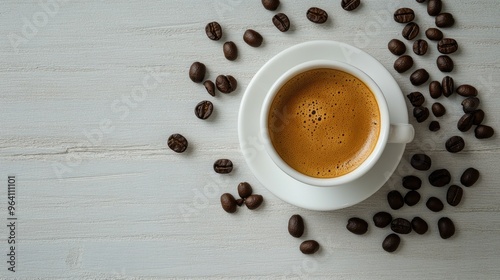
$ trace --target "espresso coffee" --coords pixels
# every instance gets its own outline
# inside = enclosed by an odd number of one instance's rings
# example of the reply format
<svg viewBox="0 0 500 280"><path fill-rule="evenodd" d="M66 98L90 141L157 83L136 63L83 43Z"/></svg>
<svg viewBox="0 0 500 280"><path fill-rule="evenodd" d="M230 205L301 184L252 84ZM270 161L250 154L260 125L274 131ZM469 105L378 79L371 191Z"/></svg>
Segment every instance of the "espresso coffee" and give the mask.
<svg viewBox="0 0 500 280"><path fill-rule="evenodd" d="M335 178L346 174L356 169L366 160L375 148L380 132L381 118L376 98L369 88L358 78L348 73L336 69L321 68L306 71L295 76L288 81L280 88L271 105L267 124L272 144L279 155L288 165L297 171L308 176L318 178Z"/></svg>

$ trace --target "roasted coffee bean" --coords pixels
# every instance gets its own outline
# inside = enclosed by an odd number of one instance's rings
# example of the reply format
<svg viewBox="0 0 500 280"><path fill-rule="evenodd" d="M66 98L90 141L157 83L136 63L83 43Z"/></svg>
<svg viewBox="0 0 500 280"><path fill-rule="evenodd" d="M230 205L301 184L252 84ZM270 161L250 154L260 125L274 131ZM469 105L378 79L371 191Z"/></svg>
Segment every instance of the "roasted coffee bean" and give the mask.
<svg viewBox="0 0 500 280"><path fill-rule="evenodd" d="M357 8L360 4L360 0L342 0L341 2L341 6L344 10L349 11L351 11Z"/></svg>
<svg viewBox="0 0 500 280"><path fill-rule="evenodd" d="M410 77L410 82L413 84L411 85L418 86L424 84L429 78L429 74L426 70L421 68L422 69L418 69L411 74Z"/></svg>
<svg viewBox="0 0 500 280"><path fill-rule="evenodd" d="M388 47L389 51L395 55L399 55L398 56L403 54L406 52L406 48L405 44L401 41L397 39L393 39L388 43Z"/></svg>
<svg viewBox="0 0 500 280"><path fill-rule="evenodd" d="M480 173L477 169L470 167L465 170L461 176L460 180L461 184L467 187L469 187L475 184L479 178L480 174Z"/></svg>
<svg viewBox="0 0 500 280"><path fill-rule="evenodd" d="M473 125L477 125L481 124L484 119L485 114L483 110L479 109L473 112Z"/></svg>
<svg viewBox="0 0 500 280"><path fill-rule="evenodd" d="M425 171L430 169L432 163L431 159L428 155L419 153L418 154L414 154L411 158L410 162L412 166L413 167L418 170Z"/></svg>
<svg viewBox="0 0 500 280"><path fill-rule="evenodd" d="M219 23L218 23L214 21L207 24L205 28L206 35L207 35L209 39L213 40L217 40L216 41L222 38L222 29Z"/></svg>
<svg viewBox="0 0 500 280"><path fill-rule="evenodd" d="M441 103L437 102L435 102L432 106L432 110L433 114L437 117L441 117L442 116L446 113L446 109L445 108Z"/></svg>
<svg viewBox="0 0 500 280"><path fill-rule="evenodd" d="M412 229L411 227L411 223L407 220L403 218L396 218L392 220L391 225L391 230L395 232L396 233L402 234L406 234L410 233Z"/></svg>
<svg viewBox="0 0 500 280"><path fill-rule="evenodd" d="M409 175L402 178L402 184L404 188L411 190L417 190L421 188L422 182L420 178L416 176L412 175Z"/></svg>
<svg viewBox="0 0 500 280"><path fill-rule="evenodd" d="M442 39L443 38L443 34L439 29L435 28L428 28L425 33L427 38L430 40L434 41L438 41Z"/></svg>
<svg viewBox="0 0 500 280"><path fill-rule="evenodd" d="M388 192L387 197L388 203L391 208L391 209L395 210L399 209L404 206L404 201L403 197L399 191L395 190Z"/></svg>
<svg viewBox="0 0 500 280"><path fill-rule="evenodd" d="M413 206L417 204L420 200L421 196L420 195L417 191L412 190L408 192L407 192L404 198L405 203L409 206Z"/></svg>
<svg viewBox="0 0 500 280"><path fill-rule="evenodd" d="M240 197L244 199L248 197L252 194L252 188L250 184L246 182L240 182L238 185L237 190Z"/></svg>
<svg viewBox="0 0 500 280"><path fill-rule="evenodd" d="M234 91L237 87L237 82L235 78L233 76L229 75L225 76L223 75L219 75L216 79L216 86L219 91L223 93L230 93Z"/></svg>
<svg viewBox="0 0 500 280"><path fill-rule="evenodd" d="M485 125L478 125L475 129L475 137L478 139L486 139L492 137L494 134L494 130L492 127Z"/></svg>
<svg viewBox="0 0 500 280"><path fill-rule="evenodd" d="M440 125L438 121L431 121L429 125L429 130L433 132L441 130L440 129Z"/></svg>
<svg viewBox="0 0 500 280"><path fill-rule="evenodd" d="M177 153L181 153L185 151L186 150L188 146L188 142L186 138L180 134L173 134L169 136L167 143L168 147Z"/></svg>
<svg viewBox="0 0 500 280"><path fill-rule="evenodd" d="M365 234L367 232L368 228L368 223L364 220L360 218L354 217L349 219L347 224L346 226L347 230L348 230L353 233L359 235Z"/></svg>
<svg viewBox="0 0 500 280"><path fill-rule="evenodd" d="M460 202L462 198L463 194L463 189L460 187L456 185L451 185L448 189L446 199L449 205L453 206L457 206Z"/></svg>
<svg viewBox="0 0 500 280"><path fill-rule="evenodd" d="M215 85L211 80L207 80L203 83L204 85L206 90L211 96L215 96Z"/></svg>
<svg viewBox="0 0 500 280"><path fill-rule="evenodd" d="M245 205L246 205L248 209L253 210L257 208L262 204L263 200L263 196L261 195L251 194L253 195L251 195L245 199Z"/></svg>
<svg viewBox="0 0 500 280"><path fill-rule="evenodd" d="M454 25L455 21L452 14L448 13L439 13L435 18L435 22L436 26L441 28L450 27Z"/></svg>
<svg viewBox="0 0 500 280"><path fill-rule="evenodd" d="M249 45L253 47L257 47L261 46L262 42L263 42L263 38L260 33L259 33L256 31L251 29L247 29L244 33L243 38L244 41Z"/></svg>
<svg viewBox="0 0 500 280"><path fill-rule="evenodd" d="M429 111L427 107L419 106L421 107L415 107L413 110L413 114L416 119L419 123L423 122L427 119L429 115Z"/></svg>
<svg viewBox="0 0 500 280"><path fill-rule="evenodd" d="M231 61L233 61L237 59L238 55L238 51L237 47L235 43L231 41L227 41L229 42L225 42L223 46L223 51L225 58Z"/></svg>
<svg viewBox="0 0 500 280"><path fill-rule="evenodd" d="M280 1L278 0L262 0L262 5L263 5L265 9L272 11L276 10L280 4Z"/></svg>
<svg viewBox="0 0 500 280"><path fill-rule="evenodd" d="M428 4L427 5L427 11L430 16L436 16L441 12L442 6L442 1L440 0L429 0Z"/></svg>
<svg viewBox="0 0 500 280"><path fill-rule="evenodd" d="M446 141L445 146L447 151L451 153L456 153L462 151L465 146L465 142L463 138L459 136L452 136ZM477 131L477 126L476 129Z"/></svg>
<svg viewBox="0 0 500 280"><path fill-rule="evenodd" d="M297 214L291 216L288 223L288 232L294 237L298 238L302 236L303 235L305 226L304 227L304 222L301 216Z"/></svg>
<svg viewBox="0 0 500 280"><path fill-rule="evenodd" d="M394 14L394 20L399 23L408 23L414 20L415 16L415 14L413 10L409 8L399 8Z"/></svg>
<svg viewBox="0 0 500 280"><path fill-rule="evenodd" d="M192 81L197 83L201 83L204 79L206 71L206 68L204 64L200 62L194 62L190 67L189 72L189 76Z"/></svg>
<svg viewBox="0 0 500 280"><path fill-rule="evenodd" d="M411 222L411 224L413 231L417 232L416 233L421 235L426 233L428 230L428 224L422 218L418 217L414 217Z"/></svg>
<svg viewBox="0 0 500 280"><path fill-rule="evenodd" d="M206 101L202 101L197 104L194 111L196 116L200 119L205 119L209 118L213 111L213 106L212 102L205 100Z"/></svg>
<svg viewBox="0 0 500 280"><path fill-rule="evenodd" d="M457 127L459 131L465 132L469 130L472 127L473 123L473 118L474 118L473 114L469 113L466 113L461 117L457 123Z"/></svg>
<svg viewBox="0 0 500 280"><path fill-rule="evenodd" d="M413 45L413 52L417 55L423 55L427 52L428 46L428 42L422 39L418 39L420 40L416 40Z"/></svg>
<svg viewBox="0 0 500 280"><path fill-rule="evenodd" d="M391 233L385 238L382 244L382 248L386 251L390 253L396 251L400 244L401 239L400 238L397 234Z"/></svg>
<svg viewBox="0 0 500 280"><path fill-rule="evenodd" d="M438 187L442 187L448 184L451 180L451 176L450 172L446 169L439 169L434 171L428 176L429 182L432 186Z"/></svg>
<svg viewBox="0 0 500 280"><path fill-rule="evenodd" d="M419 3L423 3L427 0L417 0L415 1Z"/></svg>
<svg viewBox="0 0 500 280"><path fill-rule="evenodd" d="M455 228L454 224L451 219L447 218L448 217L444 217L439 219L438 224L439 233L442 239L447 239L451 237L455 234Z"/></svg>
<svg viewBox="0 0 500 280"><path fill-rule="evenodd" d="M319 8L315 7L310 7L312 8L309 8L306 14L307 17L310 21L314 23L321 24L327 21L328 17L328 16L327 12Z"/></svg>
<svg viewBox="0 0 500 280"><path fill-rule="evenodd" d="M450 72L453 70L454 66L453 60L448 56L446 55L441 55L437 58L436 62L438 69L442 72Z"/></svg>
<svg viewBox="0 0 500 280"><path fill-rule="evenodd" d="M441 84L437 81L431 81L433 82L429 83L429 90L430 96L434 99L435 99L439 98L442 94L442 88Z"/></svg>
<svg viewBox="0 0 500 280"><path fill-rule="evenodd" d="M392 215L386 212L382 212L384 211L376 213L373 217L373 221L376 227L380 228L384 228L389 225L392 221Z"/></svg>
<svg viewBox="0 0 500 280"><path fill-rule="evenodd" d="M476 97L469 97L465 99L464 99L461 104L465 113L471 113L475 111L478 107L480 103L480 100Z"/></svg>
<svg viewBox="0 0 500 280"><path fill-rule="evenodd" d="M456 92L460 95L466 97L470 97L479 95L477 90L474 86L466 84L463 85L460 85L460 86L456 88Z"/></svg>
<svg viewBox="0 0 500 280"><path fill-rule="evenodd" d="M242 206L244 203L244 199L240 198L235 200L237 201L236 202L237 206Z"/></svg>
<svg viewBox="0 0 500 280"><path fill-rule="evenodd" d="M277 13L272 19L273 24L274 24L279 31L284 32L288 31L290 27L290 23L289 19L286 14L282 13Z"/></svg>
<svg viewBox="0 0 500 280"><path fill-rule="evenodd" d="M412 22L411 22L407 24L402 31L402 35L405 39L410 40L412 40L418 35L419 31L419 27L416 23Z"/></svg>
<svg viewBox="0 0 500 280"><path fill-rule="evenodd" d="M233 168L233 164L231 160L227 159L219 159L215 161L213 165L213 168L216 173L223 174L227 174L231 172Z"/></svg>
<svg viewBox="0 0 500 280"><path fill-rule="evenodd" d="M450 54L456 52L458 49L458 45L456 41L456 40L449 38L443 38L438 42L437 47L438 51L443 54Z"/></svg>
<svg viewBox="0 0 500 280"><path fill-rule="evenodd" d="M319 250L320 246L318 242L314 240L306 240L301 243L299 248L302 253L305 254L313 254L317 252Z"/></svg>
<svg viewBox="0 0 500 280"><path fill-rule="evenodd" d="M419 107L420 106L424 103L425 99L425 97L421 94L423 93L417 92L411 92L411 93L407 95L407 97L412 105L415 107Z"/></svg>
<svg viewBox="0 0 500 280"><path fill-rule="evenodd" d="M221 195L220 200L222 207L225 211L229 213L233 213L236 212L237 207L237 203L235 198L234 197L234 196L229 193L225 193Z"/></svg>
<svg viewBox="0 0 500 280"><path fill-rule="evenodd" d="M432 211L435 212L440 212L442 209L443 211L444 206L440 199L439 199L435 197L431 197L427 200L426 204L427 208Z"/></svg>
<svg viewBox="0 0 500 280"><path fill-rule="evenodd" d="M445 76L442 80L441 86L442 86L443 95L446 97L449 97L454 91L454 82L453 78L449 76Z"/></svg>
<svg viewBox="0 0 500 280"><path fill-rule="evenodd" d="M413 60L411 56L405 55L403 55L396 59L394 63L394 68L398 73L402 73L410 69L413 65Z"/></svg>

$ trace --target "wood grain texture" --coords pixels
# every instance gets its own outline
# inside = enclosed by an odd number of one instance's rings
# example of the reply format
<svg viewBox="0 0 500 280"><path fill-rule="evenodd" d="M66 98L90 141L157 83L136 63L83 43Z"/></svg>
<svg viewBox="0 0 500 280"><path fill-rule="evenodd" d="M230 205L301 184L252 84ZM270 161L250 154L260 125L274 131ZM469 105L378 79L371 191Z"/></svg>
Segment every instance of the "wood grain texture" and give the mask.
<svg viewBox="0 0 500 280"><path fill-rule="evenodd" d="M415 88L408 82L409 73L398 74L391 68L395 57L386 48L391 38L401 38L402 25L392 21L392 14L399 7L406 6L415 10L422 33L434 24L425 7L415 1L364 1L356 11L346 13L336 1L282 1L279 11L287 14L292 22L290 31L282 34L271 23L274 13L264 9L259 1L227 0L201 1L77 0L55 1L4 0L0 13L0 161L0 219L6 222L6 175L16 175L18 200L17 273L8 272L6 262L7 228L0 229L0 279L89 279L242 278L364 279L500 279L500 191L498 187L500 148L497 136L487 140L476 140L471 132L461 133L454 127L461 113L460 96L438 99L447 109L447 114L439 120L443 129L431 134L427 128L429 121L419 124L409 117L417 132L415 141L410 144L396 172L379 192L356 206L333 212L308 211L286 204L268 192L250 172L239 149L237 130L238 109L246 87L257 70L269 59L284 49L301 42L320 39L337 40L357 46L377 58L393 74L405 94L417 90L424 92L429 108L434 101L428 96L426 85ZM393 189L403 190L399 183L403 176L414 173L425 179L429 172L417 172L409 165L409 159L415 152L425 152L433 158L433 168L446 167L451 171L454 183L458 183L461 172L472 165L481 171L481 179L475 186L465 189L464 199L458 207L445 206L443 213L434 214L426 209L423 201L414 207L405 207L392 215L410 218L420 214L430 225L430 232L420 237L414 233L404 237L400 249L394 254L384 253L380 244L390 230L374 228L373 223L365 236L354 236L345 230L346 219L356 215L369 221L375 212L389 209L385 201L386 192ZM495 127L500 123L499 66L500 25L497 0L478 1L445 1L444 11L453 13L457 22L453 28L443 29L445 35L456 39L460 45L459 53L451 55L456 65L452 74L456 84L470 83L478 88L487 123ZM187 75L189 64L202 60L208 67L207 78L214 79L219 74L232 74L238 79L238 90L228 95L209 96L202 86L191 82ZM223 192L235 193L239 181L249 181L265 199L264 205L256 212L241 208L233 216L222 211L218 199ZM434 66L438 53L433 42L425 57L415 57L416 67L428 69L433 80L441 80L444 75ZM166 148L166 138L173 133L182 133L191 142L188 151L180 156ZM307 229L303 238L295 239L287 233L288 218L297 212L304 217ZM449 240L440 240L436 224L440 216L448 216L456 222L457 234ZM216 114L208 122L195 118L193 110L196 103L204 99L213 101ZM305 11L312 6L323 7L331 17L325 25L316 25L306 20ZM444 141L452 135L463 135L468 145L462 153L450 154L444 150ZM214 19L224 27L224 39L220 42L209 41L204 34L204 25ZM221 176L211 171L214 159L231 158L236 166L231 175ZM242 34L249 27L263 34L264 44L259 48L251 48L242 41ZM315 256L303 256L297 248L304 239L318 239L322 248ZM221 43L229 40L237 44L241 56L234 62L224 60ZM423 200L433 195L443 198L445 191L426 184L421 191ZM412 43L404 41L410 52Z"/></svg>

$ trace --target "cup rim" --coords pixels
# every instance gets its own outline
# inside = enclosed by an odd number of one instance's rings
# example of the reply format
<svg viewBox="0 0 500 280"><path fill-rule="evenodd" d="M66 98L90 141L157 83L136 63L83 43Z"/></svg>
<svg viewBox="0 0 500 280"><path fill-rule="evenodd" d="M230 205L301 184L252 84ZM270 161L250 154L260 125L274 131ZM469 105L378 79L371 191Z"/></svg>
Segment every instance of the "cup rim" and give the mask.
<svg viewBox="0 0 500 280"><path fill-rule="evenodd" d="M312 60L297 65L288 70L275 81L265 97L260 116L260 121L261 131L264 141L264 146L266 151L276 165L287 174L293 178L307 184L319 187L341 185L355 180L361 177L371 169L379 159L383 152L387 143L390 127L389 113L387 103L384 94L372 78L360 69L350 64L338 61L328 60ZM324 68L340 70L348 73L358 78L368 86L375 97L379 108L381 125L377 142L373 150L367 158L354 170L341 176L330 178L319 178L306 175L294 169L286 163L276 151L270 139L267 120L272 102L281 87L288 81L297 75L305 71Z"/></svg>

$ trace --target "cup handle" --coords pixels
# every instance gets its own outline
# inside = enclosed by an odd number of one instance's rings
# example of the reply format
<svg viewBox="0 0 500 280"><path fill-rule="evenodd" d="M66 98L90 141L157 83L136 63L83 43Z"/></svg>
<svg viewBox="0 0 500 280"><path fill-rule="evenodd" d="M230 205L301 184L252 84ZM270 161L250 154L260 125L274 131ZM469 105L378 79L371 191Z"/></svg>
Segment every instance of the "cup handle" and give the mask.
<svg viewBox="0 0 500 280"><path fill-rule="evenodd" d="M391 124L390 127L389 135L387 143L408 143L412 141L415 133L414 128L411 124L405 124L400 123L396 124Z"/></svg>

